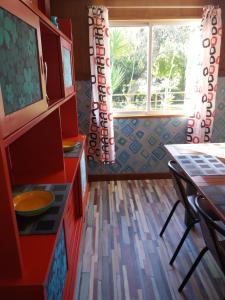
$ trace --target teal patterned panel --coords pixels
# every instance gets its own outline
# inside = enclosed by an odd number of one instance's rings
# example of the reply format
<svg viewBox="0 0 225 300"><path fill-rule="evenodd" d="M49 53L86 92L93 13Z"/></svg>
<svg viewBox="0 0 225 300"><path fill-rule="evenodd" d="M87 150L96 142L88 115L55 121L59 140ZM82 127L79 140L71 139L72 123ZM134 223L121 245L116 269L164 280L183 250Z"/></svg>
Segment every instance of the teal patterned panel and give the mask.
<svg viewBox="0 0 225 300"><path fill-rule="evenodd" d="M52 264L49 275L46 289L47 295L47 299L50 300L61 300L63 295L65 284L67 272L67 260L66 251L65 240L65 236L63 228L62 227L56 246Z"/></svg>
<svg viewBox="0 0 225 300"><path fill-rule="evenodd" d="M0 7L0 82L3 98L4 110L6 115L21 109L29 105L42 99L42 93L40 81L38 46L36 29L32 27L20 19Z"/></svg>
<svg viewBox="0 0 225 300"><path fill-rule="evenodd" d="M64 70L64 81L65 87L71 87L72 85L72 79L71 64L70 51L68 49L64 48L63 49L63 54Z"/></svg>
<svg viewBox="0 0 225 300"><path fill-rule="evenodd" d="M87 177L86 174L86 166L85 155L84 151L83 151L80 164L81 172L81 178L82 192L82 196L83 198L86 188Z"/></svg>

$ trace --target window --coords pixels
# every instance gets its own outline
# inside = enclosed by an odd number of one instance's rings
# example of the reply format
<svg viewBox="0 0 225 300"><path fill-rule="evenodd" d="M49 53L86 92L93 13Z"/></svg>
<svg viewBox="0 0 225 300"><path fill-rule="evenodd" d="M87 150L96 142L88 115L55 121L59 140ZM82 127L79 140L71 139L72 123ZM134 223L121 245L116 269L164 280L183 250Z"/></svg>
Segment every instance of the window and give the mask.
<svg viewBox="0 0 225 300"><path fill-rule="evenodd" d="M131 24L123 23L118 24L112 23L110 27L111 73L113 97L113 111L122 114L133 114L137 113L142 114L149 114L153 112L164 113L181 113L185 111L186 100L185 97L185 75L188 56L193 54L193 46L190 52L190 41L192 36L199 31L200 21L191 21L183 23L174 22L160 23L142 23Z"/></svg>

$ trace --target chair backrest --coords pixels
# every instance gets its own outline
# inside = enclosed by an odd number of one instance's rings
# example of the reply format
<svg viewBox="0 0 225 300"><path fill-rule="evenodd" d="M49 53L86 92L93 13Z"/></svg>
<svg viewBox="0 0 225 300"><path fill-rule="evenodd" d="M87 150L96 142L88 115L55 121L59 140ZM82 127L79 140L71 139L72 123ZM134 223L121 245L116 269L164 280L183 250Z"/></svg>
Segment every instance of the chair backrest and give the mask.
<svg viewBox="0 0 225 300"><path fill-rule="evenodd" d="M221 237L225 239L225 224L217 212L216 212L210 204L209 200L201 196L198 196L195 201L198 212L199 212L200 224L202 231L203 237L208 248L216 261L223 272L225 275L225 240L223 244L221 241ZM211 206L211 210L213 210L213 214L217 216L216 221L213 220L209 215L209 207Z"/></svg>
<svg viewBox="0 0 225 300"><path fill-rule="evenodd" d="M182 171L179 166L179 165L176 161L170 160L168 163L169 170L172 176L173 181L175 189L179 198L182 202L189 214L191 214L194 218L193 212L187 200L187 196L190 195L190 192L188 192L188 190L190 191L191 190L191 194L196 195L197 195L197 190L195 186L193 184Z"/></svg>

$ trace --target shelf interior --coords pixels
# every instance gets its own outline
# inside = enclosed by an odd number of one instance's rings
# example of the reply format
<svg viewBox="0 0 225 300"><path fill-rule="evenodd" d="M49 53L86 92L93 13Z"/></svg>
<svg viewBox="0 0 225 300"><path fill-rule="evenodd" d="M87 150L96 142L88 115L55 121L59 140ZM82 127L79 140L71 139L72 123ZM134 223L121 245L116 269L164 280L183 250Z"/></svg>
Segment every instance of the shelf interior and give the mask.
<svg viewBox="0 0 225 300"><path fill-rule="evenodd" d="M64 170L64 166L61 131L60 123L59 108L50 114L11 144L8 146L8 159L12 184L12 185L23 184L28 184L37 178L41 177Z"/></svg>
<svg viewBox="0 0 225 300"><path fill-rule="evenodd" d="M77 111L76 100L75 96L72 96L71 98L62 105L60 107L61 126L62 130L62 138L68 138L73 137L78 135L78 124Z"/></svg>

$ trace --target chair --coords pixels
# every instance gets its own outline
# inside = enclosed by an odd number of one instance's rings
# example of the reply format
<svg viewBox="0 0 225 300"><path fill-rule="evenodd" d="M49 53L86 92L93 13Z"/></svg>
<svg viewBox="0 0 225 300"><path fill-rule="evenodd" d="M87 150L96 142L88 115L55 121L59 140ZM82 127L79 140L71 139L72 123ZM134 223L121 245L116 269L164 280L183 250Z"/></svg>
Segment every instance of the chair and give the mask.
<svg viewBox="0 0 225 300"><path fill-rule="evenodd" d="M207 246L202 249L197 258L184 279L179 288L178 291L181 292L186 284L199 263L201 259L208 250L210 251L219 266L225 275L225 240L221 240L221 237L225 239L225 223L217 213L213 211L213 215L216 220L213 220L209 213L213 209L210 205L209 201L201 196L198 196L195 201L196 207L199 213L200 223L204 240Z"/></svg>
<svg viewBox="0 0 225 300"><path fill-rule="evenodd" d="M186 229L173 255L170 261L170 265L172 265L182 246L189 232L195 224L199 222L199 219L197 214L197 210L194 202L197 192L196 188L191 181L187 178L179 167L178 162L170 160L168 163L169 170L172 176L174 186L178 196L178 199L173 206L167 218L159 235L162 236L167 226L177 207L180 202L184 205L186 212L186 216L188 220L187 228ZM188 193L188 187L190 191L191 189L191 194Z"/></svg>

